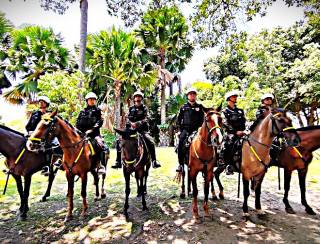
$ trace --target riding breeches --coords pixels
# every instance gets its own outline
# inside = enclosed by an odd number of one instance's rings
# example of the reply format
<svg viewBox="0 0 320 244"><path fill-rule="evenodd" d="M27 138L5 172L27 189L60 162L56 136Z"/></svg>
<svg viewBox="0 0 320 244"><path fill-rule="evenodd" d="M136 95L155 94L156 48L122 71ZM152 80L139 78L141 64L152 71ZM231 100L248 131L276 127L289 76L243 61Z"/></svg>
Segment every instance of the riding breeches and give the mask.
<svg viewBox="0 0 320 244"><path fill-rule="evenodd" d="M179 164L182 165L184 164L185 152L186 154L185 150L185 146L186 140L189 134L186 130L183 130L180 134L179 138L178 151L178 156Z"/></svg>

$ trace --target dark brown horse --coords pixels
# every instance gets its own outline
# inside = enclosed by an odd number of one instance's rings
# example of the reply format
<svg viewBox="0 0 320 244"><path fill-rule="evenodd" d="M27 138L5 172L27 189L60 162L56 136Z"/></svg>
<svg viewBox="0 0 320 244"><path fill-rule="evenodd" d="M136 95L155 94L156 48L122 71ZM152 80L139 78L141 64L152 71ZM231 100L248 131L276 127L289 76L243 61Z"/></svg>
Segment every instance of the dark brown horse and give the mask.
<svg viewBox="0 0 320 244"><path fill-rule="evenodd" d="M197 134L192 141L190 146L189 157L189 176L192 183L193 196L192 209L193 217L197 220L199 219L197 198L198 194L197 183L197 176L199 172L203 172L204 182L204 199L203 206L205 214L205 217L209 217L208 199L210 183L213 179L213 169L216 164L217 159L216 154L216 147L221 143L222 139L222 134L220 128L222 124L222 119L220 113L220 109L216 110L209 110L205 115L205 119L202 125L199 129Z"/></svg>
<svg viewBox="0 0 320 244"><path fill-rule="evenodd" d="M298 134L301 139L301 143L296 149L293 147L287 147L283 149L280 153L279 159L275 164L276 166L284 168L284 187L285 191L283 201L287 212L293 214L295 213L289 203L288 198L288 194L289 194L292 171L297 170L298 172L299 181L301 196L301 202L304 207L306 212L311 215L315 215L316 214L313 210L308 204L306 198L306 176L308 171L308 167L313 158L312 152L320 148L320 126L311 126L297 129L296 130Z"/></svg>
<svg viewBox="0 0 320 244"><path fill-rule="evenodd" d="M115 130L122 138L121 146L122 154L121 159L123 166L123 172L126 184L125 191L126 196L125 200L124 209L124 215L128 218L129 199L130 191L130 176L134 171L137 185L138 197L141 196L142 200L143 210L147 210L145 195L147 192L147 180L151 162L150 154L148 153L148 149L146 144L143 139L142 135L140 135L136 130L128 129L123 130L115 129Z"/></svg>
<svg viewBox="0 0 320 244"><path fill-rule="evenodd" d="M286 141L293 141L297 140L298 136L295 130L286 130L293 125L289 117L287 117L285 112L278 112L275 114L270 114L265 117L243 143L242 152L241 172L243 175L243 193L244 197L243 208L244 216L248 216L248 208L247 201L250 193L249 188L249 180L254 177L256 182L255 189L255 207L259 214L265 214L261 209L260 197L261 191L261 184L270 162L270 149L273 141L276 136L282 136L284 131L286 131L284 136Z"/></svg>
<svg viewBox="0 0 320 244"><path fill-rule="evenodd" d="M54 172L52 165L47 162L45 154L42 152L37 152L37 153L26 150L26 139L22 133L16 131L9 128L5 126L0 125L0 152L4 155L6 159L5 164L9 170L9 174L13 176L15 180L17 185L17 189L20 197L20 205L18 213L18 219L22 220L26 219L28 210L29 210L28 204L28 200L32 175L37 172L41 170L46 165L50 167L49 180L47 190L43 197L42 196L42 201L45 201L50 194L51 187L55 176L56 170ZM21 177L24 177L24 187L23 185Z"/></svg>
<svg viewBox="0 0 320 244"><path fill-rule="evenodd" d="M64 169L66 173L66 177L68 182L68 210L65 221L72 219L74 188L74 179L77 174L81 179L82 184L81 189L81 194L83 202L83 207L81 216L86 216L88 207L87 199L86 198L87 194L86 190L87 184L87 173L90 172L93 174L96 187L96 197L99 196L98 182L99 180L96 170L97 164L99 160L99 156L94 151L90 142L87 137L81 137L77 132L75 128L61 118L57 116L57 111L43 115L42 119L28 141L27 146L31 151L39 145L33 142L39 140L43 141L50 140L55 137L57 137L64 153L62 163Z"/></svg>

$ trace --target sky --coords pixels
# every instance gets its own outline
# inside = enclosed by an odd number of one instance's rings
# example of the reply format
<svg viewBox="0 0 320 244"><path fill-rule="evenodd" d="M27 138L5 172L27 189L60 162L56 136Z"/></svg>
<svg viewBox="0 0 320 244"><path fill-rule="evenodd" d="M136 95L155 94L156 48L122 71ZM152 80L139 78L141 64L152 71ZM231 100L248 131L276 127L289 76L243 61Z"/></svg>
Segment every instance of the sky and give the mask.
<svg viewBox="0 0 320 244"><path fill-rule="evenodd" d="M67 47L71 49L79 42L80 30L80 16L79 3L73 3L64 15L59 15L51 11L45 11L40 7L39 0L0 0L0 11L4 12L9 20L17 27L24 24L34 24L46 27L52 27L56 33L61 33ZM242 29L252 34L260 31L263 29L271 29L278 26L285 27L291 26L294 22L303 19L303 9L294 7L287 8L282 1L278 1L269 8L265 17L255 17L251 22L241 25ZM118 26L122 26L122 22L115 18L108 16L105 0L90 0L88 11L88 33L94 33L103 30L108 29L113 25ZM196 50L192 58L187 65L185 69L181 74L182 85L186 85L198 80L206 80L205 74L202 70L203 63L210 57L218 53L217 47L203 50ZM0 96L0 115L5 122L21 117L24 113L24 109L20 106L14 106L7 104Z"/></svg>

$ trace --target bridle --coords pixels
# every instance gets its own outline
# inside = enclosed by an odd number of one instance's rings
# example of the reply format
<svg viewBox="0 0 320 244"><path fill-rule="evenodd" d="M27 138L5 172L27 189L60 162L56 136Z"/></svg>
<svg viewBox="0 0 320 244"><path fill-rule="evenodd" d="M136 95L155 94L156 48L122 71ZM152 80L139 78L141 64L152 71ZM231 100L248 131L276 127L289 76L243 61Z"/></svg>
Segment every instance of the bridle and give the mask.
<svg viewBox="0 0 320 244"><path fill-rule="evenodd" d="M138 133L136 132L135 134L131 134L127 140L133 139L131 140L137 140L137 144L138 148L136 157L132 160L127 160L124 158L122 158L122 163L125 167L129 168L131 167L136 168L141 162L144 155L144 145L146 149L147 148L144 141L141 137L143 137Z"/></svg>
<svg viewBox="0 0 320 244"><path fill-rule="evenodd" d="M221 129L221 128L218 123L216 124L212 127L208 126L210 125L209 122L208 118L206 116L205 121L206 129L208 133L207 141L204 141L198 134L197 137L203 144L205 144L207 147L214 146L212 142L212 135L213 131L217 129ZM213 112L209 112L207 115L213 114L217 114L220 115L220 113L212 111Z"/></svg>

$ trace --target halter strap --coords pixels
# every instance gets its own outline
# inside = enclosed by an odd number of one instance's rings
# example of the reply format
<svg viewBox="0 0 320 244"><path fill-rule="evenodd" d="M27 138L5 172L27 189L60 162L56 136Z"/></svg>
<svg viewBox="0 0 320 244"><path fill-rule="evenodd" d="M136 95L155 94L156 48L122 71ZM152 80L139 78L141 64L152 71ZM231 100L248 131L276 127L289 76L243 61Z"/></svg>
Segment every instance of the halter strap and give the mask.
<svg viewBox="0 0 320 244"><path fill-rule="evenodd" d="M17 164L24 153L26 149L24 147L22 150L15 161L14 164Z"/></svg>
<svg viewBox="0 0 320 244"><path fill-rule="evenodd" d="M31 138L32 137L28 138L28 140L33 141L41 141L43 139L33 137Z"/></svg>

